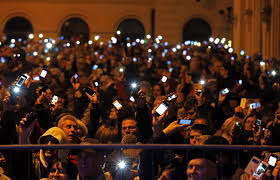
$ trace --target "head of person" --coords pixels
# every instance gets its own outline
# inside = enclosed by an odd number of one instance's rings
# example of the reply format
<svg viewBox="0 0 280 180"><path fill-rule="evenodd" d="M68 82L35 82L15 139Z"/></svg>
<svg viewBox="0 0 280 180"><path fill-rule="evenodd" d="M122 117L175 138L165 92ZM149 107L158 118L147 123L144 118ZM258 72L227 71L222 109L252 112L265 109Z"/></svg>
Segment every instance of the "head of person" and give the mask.
<svg viewBox="0 0 280 180"><path fill-rule="evenodd" d="M100 143L104 143L105 144L110 143L110 144L114 143L119 142L119 132L117 127L106 124L104 124L100 126L96 132L95 137Z"/></svg>
<svg viewBox="0 0 280 180"><path fill-rule="evenodd" d="M86 179L86 178L90 179L94 179L98 177L103 174L102 171L102 166L104 163L104 153L102 150L92 149L83 149L79 152L78 157L78 171L80 179ZM85 145L96 144L100 143L98 141L93 139L88 138L83 142L80 144Z"/></svg>
<svg viewBox="0 0 280 180"><path fill-rule="evenodd" d="M76 121L78 125L77 134L77 136L80 138L87 136L88 132L88 128L86 126L81 120L78 120Z"/></svg>
<svg viewBox="0 0 280 180"><path fill-rule="evenodd" d="M196 98L192 96L188 96L184 104L184 112L185 110L184 117L185 119L189 119L194 120L196 118L197 114L197 102Z"/></svg>
<svg viewBox="0 0 280 180"><path fill-rule="evenodd" d="M199 142L197 141L200 136L205 135L209 135L209 131L206 125L202 124L196 124L192 126L190 132L190 144L195 145L193 144L198 144Z"/></svg>
<svg viewBox="0 0 280 180"><path fill-rule="evenodd" d="M254 128L256 127L257 115L254 113L251 114L245 117L244 122L244 130L247 131L253 131L253 127Z"/></svg>
<svg viewBox="0 0 280 180"><path fill-rule="evenodd" d="M133 118L127 118L123 120L121 125L122 137L123 137L128 134L131 134L136 136L137 138L137 123L135 119Z"/></svg>
<svg viewBox="0 0 280 180"><path fill-rule="evenodd" d="M72 162L68 161L64 161L56 160L51 166L49 172L48 179L51 180L75 180L77 177L77 169L75 165Z"/></svg>
<svg viewBox="0 0 280 180"><path fill-rule="evenodd" d="M187 179L190 180L201 180L216 179L217 177L217 169L215 164L209 160L202 158L196 158L198 159L193 159L188 163L187 170Z"/></svg>
<svg viewBox="0 0 280 180"><path fill-rule="evenodd" d="M77 133L78 131L78 127L77 118L71 115L65 115L58 121L58 125L57 126L63 130L67 137L68 141L68 143L78 143L79 141Z"/></svg>
<svg viewBox="0 0 280 180"><path fill-rule="evenodd" d="M159 96L164 96L165 95L165 91L163 86L159 84L157 84L153 86L153 94L154 98L158 97Z"/></svg>

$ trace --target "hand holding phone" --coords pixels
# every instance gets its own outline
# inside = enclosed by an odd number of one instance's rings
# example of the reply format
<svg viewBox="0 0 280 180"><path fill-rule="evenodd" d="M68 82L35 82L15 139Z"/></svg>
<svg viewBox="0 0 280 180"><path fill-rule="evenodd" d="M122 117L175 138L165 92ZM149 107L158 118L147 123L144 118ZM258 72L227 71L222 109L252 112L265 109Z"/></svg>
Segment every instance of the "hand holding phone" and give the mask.
<svg viewBox="0 0 280 180"><path fill-rule="evenodd" d="M185 124L187 125L191 125L192 120L186 119L179 119L178 122L180 125Z"/></svg>
<svg viewBox="0 0 280 180"><path fill-rule="evenodd" d="M253 173L253 177L256 179L260 179L266 170L269 164L263 161L262 161L258 158L254 156L253 156L249 163L248 164L245 170L245 171L247 174L251 174L252 171Z"/></svg>
<svg viewBox="0 0 280 180"><path fill-rule="evenodd" d="M113 104L117 110L119 110L123 107L122 106L119 101L115 100L113 103Z"/></svg>
<svg viewBox="0 0 280 180"><path fill-rule="evenodd" d="M229 90L230 89L226 88L222 90L221 93L223 96L227 94L228 92L229 94Z"/></svg>
<svg viewBox="0 0 280 180"><path fill-rule="evenodd" d="M164 113L168 108L168 104L166 102L162 102L157 108L155 111L158 116L161 116L163 113L164 115Z"/></svg>
<svg viewBox="0 0 280 180"><path fill-rule="evenodd" d="M260 104L259 102L255 102L257 103L252 103L248 106L250 106L250 109L256 109L262 106Z"/></svg>

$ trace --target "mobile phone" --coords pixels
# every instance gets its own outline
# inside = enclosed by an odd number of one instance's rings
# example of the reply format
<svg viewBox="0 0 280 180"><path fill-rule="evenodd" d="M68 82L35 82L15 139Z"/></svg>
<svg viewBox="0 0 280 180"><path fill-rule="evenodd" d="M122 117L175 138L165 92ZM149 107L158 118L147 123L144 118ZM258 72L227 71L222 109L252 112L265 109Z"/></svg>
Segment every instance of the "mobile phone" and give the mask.
<svg viewBox="0 0 280 180"><path fill-rule="evenodd" d="M257 126L261 125L262 120L258 119L257 118L256 124Z"/></svg>
<svg viewBox="0 0 280 180"><path fill-rule="evenodd" d="M235 57L233 56L231 56L231 60L235 60Z"/></svg>
<svg viewBox="0 0 280 180"><path fill-rule="evenodd" d="M241 86L242 84L242 80L239 80L238 82Z"/></svg>
<svg viewBox="0 0 280 180"><path fill-rule="evenodd" d="M34 77L33 78L34 81L39 81L40 79L40 77L38 76L36 76Z"/></svg>
<svg viewBox="0 0 280 180"><path fill-rule="evenodd" d="M95 87L98 87L99 86L99 82L97 81L95 81L94 84Z"/></svg>
<svg viewBox="0 0 280 180"><path fill-rule="evenodd" d="M268 163L270 166L275 167L278 157L272 154L271 154L269 158Z"/></svg>
<svg viewBox="0 0 280 180"><path fill-rule="evenodd" d="M84 91L83 89L84 93L88 93L91 97L92 96L95 94L95 91L90 88L84 88Z"/></svg>
<svg viewBox="0 0 280 180"><path fill-rule="evenodd" d="M255 109L260 107L260 103L258 102L254 103L252 103L248 106L250 106L250 109Z"/></svg>
<svg viewBox="0 0 280 180"><path fill-rule="evenodd" d="M190 125L192 121L193 120L185 119L181 119L177 121L179 122L178 123L182 125L183 124Z"/></svg>
<svg viewBox="0 0 280 180"><path fill-rule="evenodd" d="M160 116L166 111L168 107L167 103L163 102L162 102L155 111L156 111L156 113Z"/></svg>
<svg viewBox="0 0 280 180"><path fill-rule="evenodd" d="M24 75L22 75L18 80L16 84L17 87L21 87L23 84L28 78Z"/></svg>
<svg viewBox="0 0 280 180"><path fill-rule="evenodd" d="M119 110L123 107L122 106L119 101L115 100L113 103L113 104L117 110Z"/></svg>
<svg viewBox="0 0 280 180"><path fill-rule="evenodd" d="M249 163L248 164L245 170L245 171L247 174L251 174L251 171L253 171L253 177L257 179L259 179L263 174L267 168L269 164L260 160L260 159L254 156L253 156Z"/></svg>
<svg viewBox="0 0 280 180"><path fill-rule="evenodd" d="M132 95L130 98L130 101L135 102L135 99Z"/></svg>
<svg viewBox="0 0 280 180"><path fill-rule="evenodd" d="M54 105L56 104L58 100L58 96L54 95L52 99L51 104Z"/></svg>
<svg viewBox="0 0 280 180"><path fill-rule="evenodd" d="M46 70L42 70L41 75L40 73L40 77L45 78L47 74L47 71Z"/></svg>
<svg viewBox="0 0 280 180"><path fill-rule="evenodd" d="M229 90L230 89L226 88L224 89L223 89L221 93L223 96L227 94L228 92L229 94Z"/></svg>
<svg viewBox="0 0 280 180"><path fill-rule="evenodd" d="M133 62L137 62L137 58L135 57L133 57Z"/></svg>
<svg viewBox="0 0 280 180"><path fill-rule="evenodd" d="M168 59L167 64L170 65L171 63L170 59L169 61Z"/></svg>
<svg viewBox="0 0 280 180"><path fill-rule="evenodd" d="M165 76L163 76L161 80L164 84L167 80L167 77Z"/></svg>
<svg viewBox="0 0 280 180"><path fill-rule="evenodd" d="M75 74L74 77L76 80L78 78L78 74Z"/></svg>
<svg viewBox="0 0 280 180"><path fill-rule="evenodd" d="M170 101L178 97L177 96L176 94L171 94L167 96L167 100Z"/></svg>
<svg viewBox="0 0 280 180"><path fill-rule="evenodd" d="M173 70L173 67L172 67L170 68L169 69L170 74Z"/></svg>
<svg viewBox="0 0 280 180"><path fill-rule="evenodd" d="M187 55L187 51L185 50L184 49L182 54L185 56Z"/></svg>
<svg viewBox="0 0 280 180"><path fill-rule="evenodd" d="M98 69L98 65L96 63L92 68L92 70L94 70Z"/></svg>

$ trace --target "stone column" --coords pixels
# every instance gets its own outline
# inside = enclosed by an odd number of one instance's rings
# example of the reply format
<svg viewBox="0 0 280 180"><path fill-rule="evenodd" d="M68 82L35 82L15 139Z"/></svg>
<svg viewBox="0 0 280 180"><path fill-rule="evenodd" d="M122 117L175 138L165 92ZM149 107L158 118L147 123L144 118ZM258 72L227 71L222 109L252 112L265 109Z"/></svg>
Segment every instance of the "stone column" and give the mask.
<svg viewBox="0 0 280 180"><path fill-rule="evenodd" d="M271 44L270 55L274 57L279 58L280 52L280 35L279 37L280 29L280 4L279 0L271 0L272 13L271 16L271 32L270 36L271 40Z"/></svg>

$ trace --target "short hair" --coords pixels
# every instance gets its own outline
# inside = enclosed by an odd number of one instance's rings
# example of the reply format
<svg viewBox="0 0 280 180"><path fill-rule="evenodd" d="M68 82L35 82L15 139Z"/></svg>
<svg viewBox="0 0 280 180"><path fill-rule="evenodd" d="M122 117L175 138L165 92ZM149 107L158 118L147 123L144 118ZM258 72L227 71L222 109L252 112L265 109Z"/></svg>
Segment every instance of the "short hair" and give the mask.
<svg viewBox="0 0 280 180"><path fill-rule="evenodd" d="M197 104L198 103L196 98L195 97L195 96L190 95L192 96L187 96L187 97L184 104L184 109L187 111L193 108L195 108L196 110Z"/></svg>
<svg viewBox="0 0 280 180"><path fill-rule="evenodd" d="M82 137L87 136L88 132L88 128L86 126L82 121L77 119L76 121L79 129L81 130L81 135Z"/></svg>
<svg viewBox="0 0 280 180"><path fill-rule="evenodd" d="M110 141L114 143L114 142L118 142L119 140L119 133L118 128L111 126L109 126L105 124L102 125L98 128L96 132L95 137L99 142L104 143L108 143Z"/></svg>
<svg viewBox="0 0 280 180"><path fill-rule="evenodd" d="M202 135L209 135L209 130L207 126L203 124L194 124L191 128L191 130L198 131L200 131Z"/></svg>
<svg viewBox="0 0 280 180"><path fill-rule="evenodd" d="M66 120L70 120L73 121L78 125L79 125L78 120L75 116L71 115L64 115L66 116L61 117L59 121L58 122L58 123L57 127L62 128Z"/></svg>

